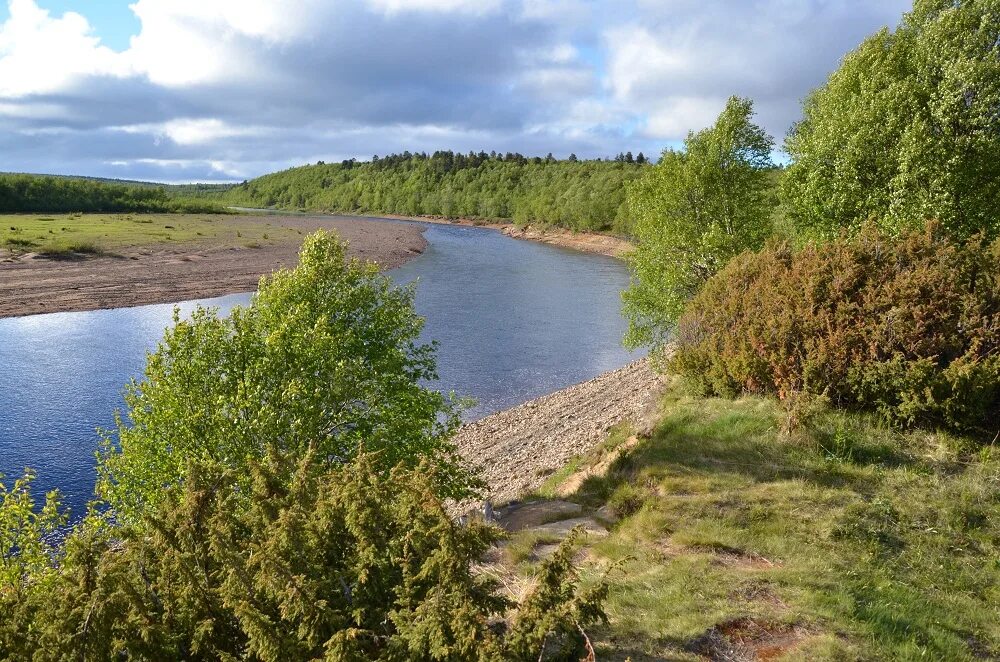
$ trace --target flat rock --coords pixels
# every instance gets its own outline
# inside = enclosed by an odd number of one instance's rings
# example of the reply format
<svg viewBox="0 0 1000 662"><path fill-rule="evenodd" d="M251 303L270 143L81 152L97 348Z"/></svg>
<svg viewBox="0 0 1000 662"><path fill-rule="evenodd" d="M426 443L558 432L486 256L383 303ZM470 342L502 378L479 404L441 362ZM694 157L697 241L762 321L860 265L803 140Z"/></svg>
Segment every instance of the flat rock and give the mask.
<svg viewBox="0 0 1000 662"><path fill-rule="evenodd" d="M515 532L530 528L534 528L556 520L573 517L582 513L582 508L579 504L560 500L552 501L538 501L519 504L513 504L499 514L498 523L509 532Z"/></svg>
<svg viewBox="0 0 1000 662"><path fill-rule="evenodd" d="M600 537L606 536L609 532L604 526L591 517L578 517L549 523L534 527L533 530L538 532L562 537L566 537L575 528L579 526L589 535L594 535Z"/></svg>

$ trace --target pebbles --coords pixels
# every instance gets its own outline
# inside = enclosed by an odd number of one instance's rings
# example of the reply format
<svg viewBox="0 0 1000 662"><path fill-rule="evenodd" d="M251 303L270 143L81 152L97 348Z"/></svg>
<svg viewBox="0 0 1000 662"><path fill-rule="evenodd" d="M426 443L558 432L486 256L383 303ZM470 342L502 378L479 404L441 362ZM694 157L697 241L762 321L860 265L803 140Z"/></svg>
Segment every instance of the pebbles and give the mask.
<svg viewBox="0 0 1000 662"><path fill-rule="evenodd" d="M641 359L624 367L601 375L593 379L484 418L461 428L454 439L459 452L472 467L478 469L488 486L487 498L494 503L510 502L540 486L551 473L561 468L571 459L588 451L605 440L608 432L614 425L627 421L637 425L659 392L661 379L651 368L647 359Z"/></svg>

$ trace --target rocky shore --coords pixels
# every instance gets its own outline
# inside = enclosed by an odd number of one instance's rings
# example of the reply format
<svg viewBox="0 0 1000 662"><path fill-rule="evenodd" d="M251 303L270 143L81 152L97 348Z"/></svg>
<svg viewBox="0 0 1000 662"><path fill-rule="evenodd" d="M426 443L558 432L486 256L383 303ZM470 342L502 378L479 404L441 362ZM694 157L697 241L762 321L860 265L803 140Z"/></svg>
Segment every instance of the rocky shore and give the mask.
<svg viewBox="0 0 1000 662"><path fill-rule="evenodd" d="M649 421L661 390L661 378L650 366L648 359L641 359L622 368L605 373L593 379L525 403L464 426L457 434L455 440L460 453L470 466L478 469L488 485L487 497L492 503L501 504L517 499L540 486L551 473L561 468L572 458L587 452L604 441L609 430L619 423L630 422L641 430Z"/></svg>

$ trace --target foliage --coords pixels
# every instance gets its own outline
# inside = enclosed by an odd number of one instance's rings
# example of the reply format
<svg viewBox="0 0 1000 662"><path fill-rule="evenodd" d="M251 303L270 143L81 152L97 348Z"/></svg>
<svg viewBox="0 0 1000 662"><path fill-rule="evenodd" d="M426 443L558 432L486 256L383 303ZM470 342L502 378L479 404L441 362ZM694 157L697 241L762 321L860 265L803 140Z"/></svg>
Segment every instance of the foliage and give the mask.
<svg viewBox="0 0 1000 662"><path fill-rule="evenodd" d="M771 232L772 188L770 153L774 143L761 128L750 122L753 114L752 100L732 97L713 127L688 135L683 151L665 150L659 163L629 186L627 198L638 246L628 262L634 280L623 298L631 326L626 341L635 346L647 344L660 345L667 339L686 301L734 255L760 247Z"/></svg>
<svg viewBox="0 0 1000 662"><path fill-rule="evenodd" d="M873 229L860 235L794 251L782 244L741 256L708 283L691 302L680 321L672 367L710 393L730 395L742 392L773 393L784 399L800 390L825 396L835 405L875 410L891 421L907 425L926 424L995 435L1000 411L1000 243L975 239L962 244L948 238L939 226L932 224L894 240Z"/></svg>
<svg viewBox="0 0 1000 662"><path fill-rule="evenodd" d="M625 496L639 504L622 513L607 537L587 542L583 580L614 563L622 563L605 604L609 625L589 630L601 659L701 659L715 654L715 659L884 660L924 659L959 660L991 659L1000 655L1000 563L1000 501L995 497L1000 460L995 448L978 449L974 441L946 433L886 427L875 416L828 408L790 436L781 432L785 412L775 400L748 396L737 400L693 397L673 379L660 403L662 416L651 434L612 462L609 455L593 457L579 469L591 473L570 499L604 514Z"/></svg>
<svg viewBox="0 0 1000 662"><path fill-rule="evenodd" d="M93 518L76 528L46 569L17 582L0 577L0 659L164 659L281 661L317 659L440 660L534 660L555 641L572 650L579 646L579 628L600 621L606 586L578 589L571 565L574 544L569 540L540 571L536 588L518 605L499 595L497 582L474 572L474 565L499 536L499 529L479 523L459 525L444 511L429 464L414 470L399 466L387 476L377 455L364 454L347 464L330 466L311 450L296 462L276 443L260 462L249 462L249 508L237 507L242 476L213 460L191 460L185 483L168 486L157 509L147 512L141 527L113 528Z"/></svg>
<svg viewBox="0 0 1000 662"><path fill-rule="evenodd" d="M117 184L101 180L49 176L0 174L0 212L154 212L219 213L223 211L222 205L211 201L168 196L162 187Z"/></svg>
<svg viewBox="0 0 1000 662"><path fill-rule="evenodd" d="M614 161L559 161L551 157L529 159L519 154L455 153L442 150L431 155L403 153L364 162L346 161L339 164L316 164L267 175L232 188L222 197L227 203L247 207L323 210L337 212L418 215L433 215L556 225L577 230L613 230L627 234L629 225L624 203L624 184L642 174L645 157L637 161L624 156Z"/></svg>
<svg viewBox="0 0 1000 662"><path fill-rule="evenodd" d="M434 346L417 343L422 321L412 309L412 288L397 288L372 265L346 260L345 245L321 231L306 238L297 267L264 278L249 307L236 309L223 319L210 309L198 309L190 319L176 319L157 351L149 356L144 381L132 383L126 390L127 418L119 418L116 434L106 433L99 465L99 490L120 516L130 520L162 498L163 488L181 480L192 457L220 462L246 481L245 467L273 443L286 453L301 454L307 444L315 444L318 459L329 464L345 461L361 449L378 452L386 467L433 457L442 474L451 476L442 486L452 496L461 495L471 486L459 469L447 438L458 422L457 411L445 396L421 384L435 378Z"/></svg>
<svg viewBox="0 0 1000 662"><path fill-rule="evenodd" d="M1000 195L1000 67L1000 3L995 0L917 0L895 32L880 31L845 58L839 70L804 102L804 117L789 136L785 147L793 159L782 191L795 224L807 234L832 238L843 228L857 233L865 222L873 221L885 231L894 234L920 226L927 219L939 220L950 235L965 238L982 231L994 238L1000 231L1000 215L995 204Z"/></svg>

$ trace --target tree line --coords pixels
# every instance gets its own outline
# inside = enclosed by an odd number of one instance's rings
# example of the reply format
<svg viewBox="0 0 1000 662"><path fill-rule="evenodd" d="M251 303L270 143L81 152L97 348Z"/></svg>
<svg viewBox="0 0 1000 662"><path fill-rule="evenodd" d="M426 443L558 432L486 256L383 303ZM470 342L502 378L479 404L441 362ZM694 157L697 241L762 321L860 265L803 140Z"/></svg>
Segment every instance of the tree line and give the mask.
<svg viewBox="0 0 1000 662"><path fill-rule="evenodd" d="M173 191L169 195L164 187L129 183L116 183L100 180L77 178L18 174L0 174L0 212L16 213L27 212L115 212L158 213L174 212L209 213L222 211L222 205L211 200L182 197L182 193L194 193L187 186L181 191Z"/></svg>
<svg viewBox="0 0 1000 662"><path fill-rule="evenodd" d="M573 155L561 161L551 155L530 158L516 153L462 153L440 151L430 154L406 152L379 157L363 162L348 160L332 164L322 163L294 168L245 182L222 194L222 199L235 206L319 210L344 213L427 215L548 224L580 230L628 232L630 225L625 202L625 185L640 176L649 160L643 155L623 154L613 160L582 160Z"/></svg>

